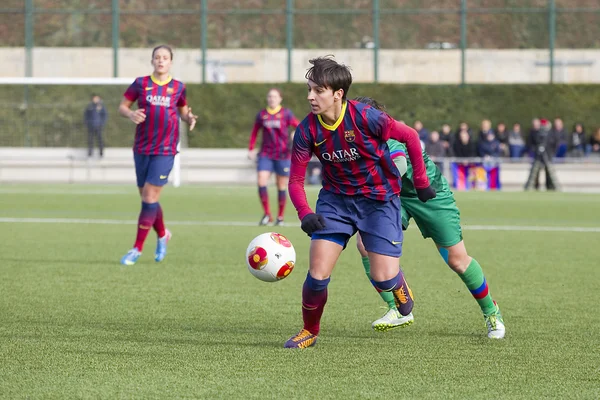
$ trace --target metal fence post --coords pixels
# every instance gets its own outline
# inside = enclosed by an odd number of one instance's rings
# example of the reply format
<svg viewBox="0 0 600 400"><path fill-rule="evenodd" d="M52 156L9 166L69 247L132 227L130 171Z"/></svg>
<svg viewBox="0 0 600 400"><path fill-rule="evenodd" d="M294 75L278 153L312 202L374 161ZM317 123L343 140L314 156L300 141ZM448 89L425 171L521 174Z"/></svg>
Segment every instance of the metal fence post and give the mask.
<svg viewBox="0 0 600 400"><path fill-rule="evenodd" d="M292 80L292 56L293 40L294 18L294 0L286 0L286 38L287 60L287 81L289 84Z"/></svg>
<svg viewBox="0 0 600 400"><path fill-rule="evenodd" d="M373 53L374 83L377 83L379 79L379 55L380 39L379 35L380 15L380 7L379 0L373 0L372 18L373 28L373 34L374 44Z"/></svg>
<svg viewBox="0 0 600 400"><path fill-rule="evenodd" d="M548 0L548 13L549 35L549 56L550 78L550 84L554 84L554 68L555 62L554 55L556 32L556 13L555 0Z"/></svg>
<svg viewBox="0 0 600 400"><path fill-rule="evenodd" d="M466 57L467 35L467 0L461 0L461 7L460 12L461 16L460 23L460 36L461 58L461 86L464 86L466 82Z"/></svg>
<svg viewBox="0 0 600 400"><path fill-rule="evenodd" d="M112 0L112 38L113 60L113 77L118 77L119 75L118 68L119 54L119 47L120 27L119 23L120 19L119 0Z"/></svg>
<svg viewBox="0 0 600 400"><path fill-rule="evenodd" d="M207 4L207 0L202 0L201 3L201 47L202 69L202 84L206 83L206 71L207 59L206 61L207 53L207 11L208 9Z"/></svg>
<svg viewBox="0 0 600 400"><path fill-rule="evenodd" d="M25 77L32 77L33 73L33 54L32 54L34 43L34 5L33 0L26 0L25 3ZM31 146L31 138L29 129L30 121L29 101L30 89L29 84L24 84L23 100L25 107L24 118L25 122L24 126L25 130L24 135L24 146L29 147Z"/></svg>
<svg viewBox="0 0 600 400"><path fill-rule="evenodd" d="M32 73L33 61L32 51L34 43L33 33L34 25L33 17L34 7L33 0L26 0L25 3L25 77L32 77Z"/></svg>

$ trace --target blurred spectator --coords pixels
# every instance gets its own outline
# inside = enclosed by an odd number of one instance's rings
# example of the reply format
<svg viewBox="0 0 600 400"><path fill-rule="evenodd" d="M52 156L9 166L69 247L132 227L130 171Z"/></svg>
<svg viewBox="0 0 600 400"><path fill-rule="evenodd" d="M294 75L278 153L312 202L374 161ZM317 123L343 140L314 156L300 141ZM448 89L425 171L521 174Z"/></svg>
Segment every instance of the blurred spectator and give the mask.
<svg viewBox="0 0 600 400"><path fill-rule="evenodd" d="M509 152L511 158L521 158L526 150L525 142L522 136L521 130L521 126L519 123L515 123L512 130L509 133L508 138Z"/></svg>
<svg viewBox="0 0 600 400"><path fill-rule="evenodd" d="M552 172L552 157L556 152L556 146L551 144L555 137L551 134L552 126L551 121L545 120L538 121L540 127L532 141L534 148L534 152L533 154L535 158L526 184L525 189L529 189L532 185L538 191L540 187L540 171L545 168L546 184L547 190L556 190L555 176ZM541 166L537 164L541 162Z"/></svg>
<svg viewBox="0 0 600 400"><path fill-rule="evenodd" d="M539 141L541 122L539 118L534 118L532 121L532 125L530 129L529 134L527 138L527 149L531 156L535 154L537 146L537 142Z"/></svg>
<svg viewBox="0 0 600 400"><path fill-rule="evenodd" d="M490 130L485 137L478 142L478 153L479 157L498 157L501 155L500 142L496 138L494 133Z"/></svg>
<svg viewBox="0 0 600 400"><path fill-rule="evenodd" d="M495 136L495 134L493 130L492 129L492 124L490 120L486 119L483 119L481 123L478 141L481 142L485 142L487 139L488 134L490 134L490 133Z"/></svg>
<svg viewBox="0 0 600 400"><path fill-rule="evenodd" d="M475 144L470 135L467 129L460 130L454 143L453 148L454 156L459 158L476 157L477 155Z"/></svg>
<svg viewBox="0 0 600 400"><path fill-rule="evenodd" d="M455 138L457 139L459 135L460 132L464 130L472 137L472 131L467 122L461 122L456 132Z"/></svg>
<svg viewBox="0 0 600 400"><path fill-rule="evenodd" d="M530 152L534 155L539 151L540 146L543 146L550 163L557 152L557 137L552 128L552 124L549 120L545 120L534 119L532 122L532 128L528 140Z"/></svg>
<svg viewBox="0 0 600 400"><path fill-rule="evenodd" d="M573 126L573 130L570 137L569 146L569 150L572 157L582 157L586 154L585 143L585 130L583 124L577 123Z"/></svg>
<svg viewBox="0 0 600 400"><path fill-rule="evenodd" d="M452 146L454 141L454 136L452 135L451 128L449 124L444 124L442 127L440 136L440 140L446 150L446 156L452 156L453 152Z"/></svg>
<svg viewBox="0 0 600 400"><path fill-rule="evenodd" d="M84 119L88 132L88 156L91 157L93 153L94 139L96 139L98 143L100 157L103 157L104 142L103 141L103 130L106 123L107 113L101 98L97 94L92 94L91 101L86 108L84 114Z"/></svg>
<svg viewBox="0 0 600 400"><path fill-rule="evenodd" d="M564 124L561 118L556 118L554 121L554 127L551 133L552 139L556 146L556 152L553 154L557 157L565 157L568 148L567 143L567 133L564 128Z"/></svg>
<svg viewBox="0 0 600 400"><path fill-rule="evenodd" d="M591 137L590 136L589 150L588 152L593 154L596 155L600 155L600 129L599 127Z"/></svg>
<svg viewBox="0 0 600 400"><path fill-rule="evenodd" d="M439 159L446 156L446 150L443 143L440 139L440 134L436 131L432 131L429 136L429 140L426 145L425 150L428 155L437 159L435 163L441 171L443 168L443 164Z"/></svg>
<svg viewBox="0 0 600 400"><path fill-rule="evenodd" d="M417 132L419 135L420 140L425 144L428 140L429 132L423 125L421 121L417 120L414 124L414 128Z"/></svg>
<svg viewBox="0 0 600 400"><path fill-rule="evenodd" d="M506 157L510 156L508 141L508 133L506 129L506 125L501 121L497 126L495 133L496 138L500 144L501 156Z"/></svg>

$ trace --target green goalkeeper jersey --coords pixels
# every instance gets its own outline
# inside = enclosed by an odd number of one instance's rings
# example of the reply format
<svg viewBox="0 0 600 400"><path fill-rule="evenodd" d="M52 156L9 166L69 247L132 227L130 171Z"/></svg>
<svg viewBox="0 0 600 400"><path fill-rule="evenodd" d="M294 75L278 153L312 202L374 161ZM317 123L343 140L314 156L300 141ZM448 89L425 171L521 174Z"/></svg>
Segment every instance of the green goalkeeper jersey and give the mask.
<svg viewBox="0 0 600 400"><path fill-rule="evenodd" d="M391 139L387 141L392 159L403 156L406 160L407 164L407 168L406 172L402 177L401 197L418 197L412 180L413 178L413 172L412 167L406 148L404 144L395 140ZM425 164L427 177L428 177L431 187L438 193L445 192L450 193L450 188L448 182L434 162L430 159L424 150L422 153Z"/></svg>

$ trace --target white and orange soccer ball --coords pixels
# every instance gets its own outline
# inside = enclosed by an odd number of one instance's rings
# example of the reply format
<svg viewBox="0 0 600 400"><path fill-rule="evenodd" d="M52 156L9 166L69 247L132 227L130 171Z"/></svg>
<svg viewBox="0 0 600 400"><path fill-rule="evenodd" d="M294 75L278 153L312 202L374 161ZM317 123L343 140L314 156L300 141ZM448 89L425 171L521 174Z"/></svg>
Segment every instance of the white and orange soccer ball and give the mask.
<svg viewBox="0 0 600 400"><path fill-rule="evenodd" d="M278 233L272 232L268 232L255 237L250 243L246 252L246 260L248 269L252 275L261 280L267 282L277 282L287 277L292 271L294 267L296 259L296 255L295 250L291 242L284 236Z"/></svg>

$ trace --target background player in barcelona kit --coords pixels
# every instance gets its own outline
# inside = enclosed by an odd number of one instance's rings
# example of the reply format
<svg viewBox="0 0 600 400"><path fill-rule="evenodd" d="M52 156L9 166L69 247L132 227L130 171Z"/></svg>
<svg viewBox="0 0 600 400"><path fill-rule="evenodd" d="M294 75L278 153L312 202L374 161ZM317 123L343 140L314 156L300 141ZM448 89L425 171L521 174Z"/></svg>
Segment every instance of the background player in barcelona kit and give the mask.
<svg viewBox="0 0 600 400"><path fill-rule="evenodd" d="M487 328L489 338L500 339L505 336L505 326L499 309L489 292L487 282L479 263L467 253L463 239L460 221L460 213L448 182L433 161L423 152L428 179L437 195L425 204L419 201L412 178L413 174L410 158L406 154L406 145L390 138L388 144L392 158L402 176L401 207L403 229L407 229L411 218L414 219L424 238L431 237L444 260L463 281L481 308ZM407 320L413 320L412 312L409 316L399 315L392 295L388 292L380 292L381 297L388 305L389 309L383 317L373 322L373 328L380 331L407 325ZM367 276L371 279L368 254L358 234L357 244ZM385 107L369 97L360 97L353 100L366 104L385 112Z"/></svg>
<svg viewBox="0 0 600 400"><path fill-rule="evenodd" d="M257 114L249 143L249 159L256 159L254 148L259 130L262 130L262 145L258 153L257 168L257 179L259 196L264 213L258 225L266 225L273 220L270 209L267 185L273 171L276 175L276 184L278 188L278 200L279 206L277 219L275 225L281 225L283 221L286 201L290 162L290 135L289 128L296 128L299 122L290 110L281 106L282 96L280 90L272 87L267 94L267 107Z"/></svg>
<svg viewBox="0 0 600 400"><path fill-rule="evenodd" d="M137 236L133 248L120 260L123 265L133 265L141 255L144 243L150 229L154 228L158 236L155 258L157 262L162 261L166 254L167 244L171 237L170 231L165 228L162 209L159 203L160 194L163 186L168 182L168 177L172 168L179 138L179 117L187 122L191 131L195 127L196 117L187 105L185 84L169 76L173 55L170 47L162 45L155 48L152 53L152 63L154 70L151 75L137 78L126 91L119 107L119 114L133 121L137 126L133 149L137 183L142 201L138 222ZM130 107L136 100L139 108L133 112Z"/></svg>
<svg viewBox="0 0 600 400"><path fill-rule="evenodd" d="M298 213L302 228L311 238L309 270L302 290L303 329L285 343L285 348L305 348L315 344L320 330L320 321L327 298L327 288L333 268L351 236L360 231L371 263L371 274L376 288L393 294L400 314L404 316L411 313L413 305L412 294L399 267L402 241L400 206L400 175L391 158L386 142L390 137L407 143L407 148L413 162L415 187L421 202L436 197L426 177L418 134L411 128L394 120L384 113L364 104L346 99L352 80L349 69L329 58L310 59L312 66L307 72L308 98L312 111L299 125L294 136L289 187L291 199ZM323 165L323 187L319 193L315 214L308 205L304 184L307 165L314 153Z"/></svg>

